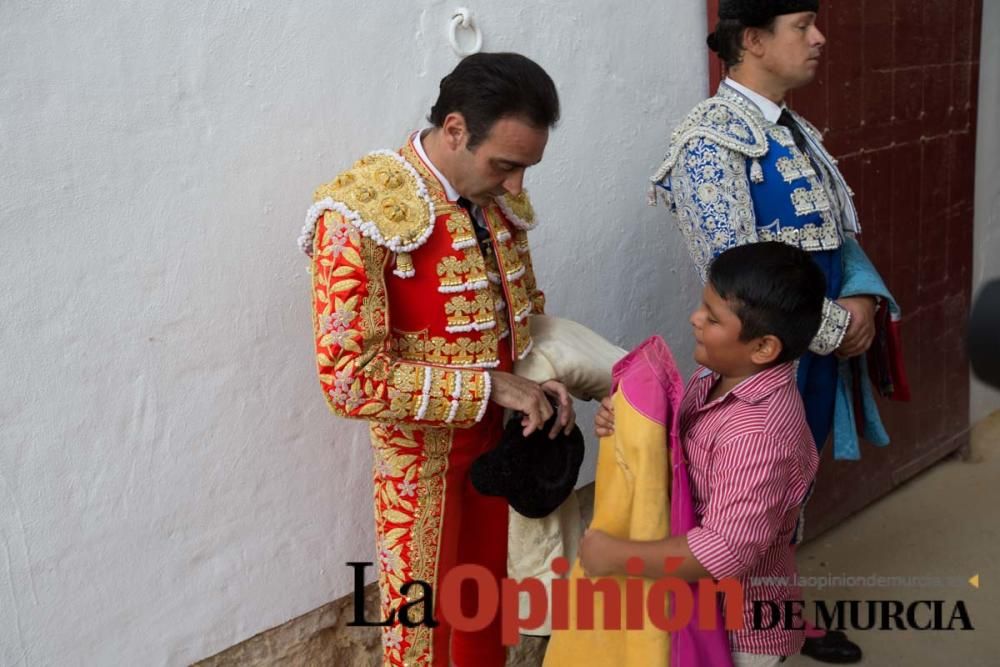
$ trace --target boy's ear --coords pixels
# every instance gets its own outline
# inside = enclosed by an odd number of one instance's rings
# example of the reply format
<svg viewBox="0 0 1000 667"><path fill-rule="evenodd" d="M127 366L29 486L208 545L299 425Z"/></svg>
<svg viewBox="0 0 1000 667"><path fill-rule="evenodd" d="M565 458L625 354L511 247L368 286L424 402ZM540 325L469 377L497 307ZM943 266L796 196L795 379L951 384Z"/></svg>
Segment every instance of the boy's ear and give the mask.
<svg viewBox="0 0 1000 667"><path fill-rule="evenodd" d="M759 366L768 366L774 363L776 359L780 356L783 350L783 345L780 339L773 335L767 334L757 339L757 342L751 355L751 359L753 363Z"/></svg>

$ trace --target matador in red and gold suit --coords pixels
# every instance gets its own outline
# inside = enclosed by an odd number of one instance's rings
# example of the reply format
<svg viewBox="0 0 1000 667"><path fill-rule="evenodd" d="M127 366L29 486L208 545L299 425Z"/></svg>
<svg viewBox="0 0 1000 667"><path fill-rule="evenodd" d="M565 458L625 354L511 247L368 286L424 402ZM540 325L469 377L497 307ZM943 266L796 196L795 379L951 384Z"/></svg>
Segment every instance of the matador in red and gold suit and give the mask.
<svg viewBox="0 0 1000 667"><path fill-rule="evenodd" d="M472 216L459 203L423 151L417 133L398 152L378 151L361 158L353 167L317 190L300 244L311 257L316 355L322 388L331 409L340 416L370 420L374 459L374 492L378 562L383 620L409 600L399 590L408 581L419 580L432 585L437 605L441 575L459 563L479 563L500 579L506 574L507 500L479 495L468 480L468 468L477 456L499 443L504 409L491 401L490 369L508 372L532 347L528 317L543 312L544 296L536 287L526 234L536 223L527 195L499 197L479 209L480 240ZM478 633L454 632L435 609L439 627L392 625L382 629L386 665L448 665L504 665L498 619ZM463 600L463 608L474 609L475 600ZM474 594L471 585L462 594Z"/></svg>

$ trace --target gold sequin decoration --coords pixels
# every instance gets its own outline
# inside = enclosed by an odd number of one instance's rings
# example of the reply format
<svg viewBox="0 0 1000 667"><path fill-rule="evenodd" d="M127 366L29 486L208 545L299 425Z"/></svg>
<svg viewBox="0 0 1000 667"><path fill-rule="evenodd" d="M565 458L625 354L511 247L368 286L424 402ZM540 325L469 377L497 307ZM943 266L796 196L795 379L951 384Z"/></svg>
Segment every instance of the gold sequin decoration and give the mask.
<svg viewBox="0 0 1000 667"><path fill-rule="evenodd" d="M452 256L447 256L441 259L437 266L437 273L440 279L440 285L446 287L456 287L464 284L482 281L486 279L486 268L482 255L477 252L467 252L462 259Z"/></svg>
<svg viewBox="0 0 1000 667"><path fill-rule="evenodd" d="M473 324L484 325L494 321L494 302L488 290L475 293L475 297L470 299L462 295L453 296L445 306L449 326L464 326Z"/></svg>
<svg viewBox="0 0 1000 667"><path fill-rule="evenodd" d="M451 342L443 337L429 337L426 332L415 333L405 333L394 330L393 342L399 358L409 361L430 363L451 366L493 366L497 361L498 331L488 330L473 334L477 337L461 336Z"/></svg>
<svg viewBox="0 0 1000 667"><path fill-rule="evenodd" d="M418 194L422 184L394 157L380 153L374 153L361 158L351 169L317 190L314 196L317 201L329 197L357 213L363 222L373 223L388 246L393 248L414 243L425 237L434 223L427 202Z"/></svg>
<svg viewBox="0 0 1000 667"><path fill-rule="evenodd" d="M523 191L517 195L505 195L502 199L504 204L508 210L519 218L526 226L530 227L535 224L535 213L526 192Z"/></svg>

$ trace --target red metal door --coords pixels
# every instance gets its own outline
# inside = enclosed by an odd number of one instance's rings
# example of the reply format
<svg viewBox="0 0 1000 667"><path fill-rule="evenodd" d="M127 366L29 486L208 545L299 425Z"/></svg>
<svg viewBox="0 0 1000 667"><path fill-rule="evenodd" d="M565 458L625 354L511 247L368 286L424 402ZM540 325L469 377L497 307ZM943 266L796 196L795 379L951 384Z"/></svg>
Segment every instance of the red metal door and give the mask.
<svg viewBox="0 0 1000 667"><path fill-rule="evenodd" d="M792 95L787 102L824 132L826 142L855 193L863 230L862 243L904 310L903 330L907 367L914 395L911 403L879 403L893 443L883 450L863 443L861 462L833 462L831 448L826 448L815 495L809 506L809 535L815 537L969 441L969 371L964 349L964 333L971 293L976 116L982 0L829 0L822 3L818 24L828 40L816 82ZM713 92L722 74L722 65L710 52L710 85ZM710 31L716 23L718 0L707 0Z"/></svg>

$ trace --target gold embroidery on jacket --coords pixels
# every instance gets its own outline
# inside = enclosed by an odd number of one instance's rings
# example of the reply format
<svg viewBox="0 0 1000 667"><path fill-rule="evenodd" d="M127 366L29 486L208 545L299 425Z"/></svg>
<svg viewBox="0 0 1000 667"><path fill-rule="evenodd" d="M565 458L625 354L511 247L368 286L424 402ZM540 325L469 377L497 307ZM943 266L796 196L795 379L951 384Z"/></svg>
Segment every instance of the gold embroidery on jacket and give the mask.
<svg viewBox="0 0 1000 667"><path fill-rule="evenodd" d="M464 258L460 259L454 256L444 256L437 265L437 274L440 279L440 286L448 288L455 288L459 286L486 281L486 268L481 254L477 252L471 252L467 251Z"/></svg>
<svg viewBox="0 0 1000 667"><path fill-rule="evenodd" d="M492 236L489 252L483 253L476 238L472 220L465 210L448 201L440 183L426 167L409 143L400 151L427 184L428 193L439 216L444 217L444 226L437 228L448 234L456 254L441 257L436 264L440 292L457 294L445 302L445 316L450 333L468 333L453 340L425 334L395 337L394 344L401 358L446 366L469 367L497 367L497 342L510 333L511 323L516 327L512 347L515 356L521 357L531 347L530 328L527 324L529 313L543 312L544 296L536 289L530 263L526 230L536 223L528 196L508 197L482 208L483 217ZM432 400L428 405L428 414L438 408ZM490 280L493 276L500 279L497 285Z"/></svg>
<svg viewBox="0 0 1000 667"><path fill-rule="evenodd" d="M396 351L400 358L408 361L423 362L456 367L488 367L495 364L497 344L499 339L499 334L493 330L479 332L478 337L459 336L453 342L441 337L430 337L426 332L401 334L394 331L393 342Z"/></svg>
<svg viewBox="0 0 1000 667"><path fill-rule="evenodd" d="M386 312L387 306L385 284L382 278L384 266L388 254L386 250L372 241L366 239L361 242L360 253L364 266L365 273L369 278L367 295L363 298L360 312L366 343L363 347L364 351L358 361L359 365L366 365L368 361L380 351L379 347L368 342L383 339L387 332Z"/></svg>
<svg viewBox="0 0 1000 667"><path fill-rule="evenodd" d="M458 327L475 325L478 329L487 328L492 328L495 324L493 299L488 291L479 291L471 298L461 295L454 296L446 303L445 310L449 327Z"/></svg>
<svg viewBox="0 0 1000 667"><path fill-rule="evenodd" d="M456 249L471 247L477 243L475 233L470 219L464 210L459 207L454 207L454 211L448 218L446 222L446 228L452 239L452 247Z"/></svg>
<svg viewBox="0 0 1000 667"><path fill-rule="evenodd" d="M425 186L400 160L400 156L386 151L368 154L331 182L319 187L314 194L314 200L319 201L328 198L345 206L354 217L353 222L356 226L374 226L384 245L395 248L422 244L430 234L435 221L431 218L432 211L424 193Z"/></svg>

